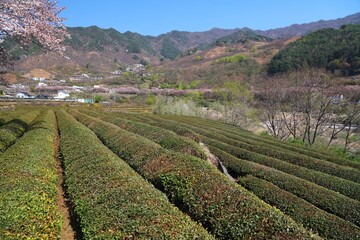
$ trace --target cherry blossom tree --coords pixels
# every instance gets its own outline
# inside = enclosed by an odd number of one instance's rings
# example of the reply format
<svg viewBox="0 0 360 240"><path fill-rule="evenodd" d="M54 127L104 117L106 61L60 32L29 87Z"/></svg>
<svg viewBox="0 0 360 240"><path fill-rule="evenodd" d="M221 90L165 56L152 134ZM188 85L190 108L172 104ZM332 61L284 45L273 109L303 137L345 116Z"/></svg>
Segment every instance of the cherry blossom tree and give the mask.
<svg viewBox="0 0 360 240"><path fill-rule="evenodd" d="M5 37L12 37L18 40L21 46L25 46L29 44L34 40L44 48L50 51L54 51L60 53L64 51L64 47L60 44L65 38L69 36L63 23L63 19L59 15L64 8L58 6L57 0L0 0L0 42L3 42ZM1 53L2 61L4 55ZM4 48L1 52L5 52Z"/></svg>

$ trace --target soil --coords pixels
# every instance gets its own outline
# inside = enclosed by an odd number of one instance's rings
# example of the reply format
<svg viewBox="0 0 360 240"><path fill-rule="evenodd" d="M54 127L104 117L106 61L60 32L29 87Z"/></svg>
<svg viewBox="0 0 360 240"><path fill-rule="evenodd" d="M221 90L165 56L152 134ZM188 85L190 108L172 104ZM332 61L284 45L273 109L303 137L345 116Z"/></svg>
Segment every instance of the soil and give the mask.
<svg viewBox="0 0 360 240"><path fill-rule="evenodd" d="M214 155L204 143L201 142L199 143L201 147L204 151L207 157L207 161L214 166L226 176L231 180L235 182L238 181L232 177L228 172L226 168L222 163L218 157Z"/></svg>
<svg viewBox="0 0 360 240"><path fill-rule="evenodd" d="M71 206L71 202L68 197L66 191L64 180L64 172L60 157L60 139L57 122L57 118L55 126L56 130L56 134L54 144L54 156L56 161L56 165L59 182L58 191L56 200L56 204L58 209L62 216L63 220L63 224L60 237L61 240L68 240L81 239L81 232L79 226L73 213L73 210Z"/></svg>
<svg viewBox="0 0 360 240"><path fill-rule="evenodd" d="M48 79L52 78L52 74L48 72L43 69L37 68L32 69L31 71L24 75L25 78L29 78L36 77L40 78L40 77Z"/></svg>
<svg viewBox="0 0 360 240"><path fill-rule="evenodd" d="M201 147L204 151L207 157L207 161L211 164L217 168L219 168L219 164L218 160L216 156L212 154L208 148L204 143L200 142L200 145Z"/></svg>

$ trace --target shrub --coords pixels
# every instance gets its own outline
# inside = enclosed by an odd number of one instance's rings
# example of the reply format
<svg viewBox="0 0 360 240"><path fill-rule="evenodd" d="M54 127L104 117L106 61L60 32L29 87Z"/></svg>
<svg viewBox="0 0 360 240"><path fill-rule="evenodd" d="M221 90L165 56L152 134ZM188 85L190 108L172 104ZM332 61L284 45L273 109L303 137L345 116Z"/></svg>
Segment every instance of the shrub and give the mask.
<svg viewBox="0 0 360 240"><path fill-rule="evenodd" d="M178 124L173 123L169 121L161 121L161 122L156 119L152 118L154 114L146 114L148 115L141 114L137 114L136 117L138 119L134 119L134 121L138 121L143 122L150 125L166 129L172 131L177 134L184 137L189 138L195 141L195 142L199 142L200 140L199 135L197 134L193 131L188 128L183 127Z"/></svg>
<svg viewBox="0 0 360 240"><path fill-rule="evenodd" d="M21 115L24 112L19 110L13 111L8 111L2 112L1 110L1 106L0 109L0 127L4 125L10 121Z"/></svg>
<svg viewBox="0 0 360 240"><path fill-rule="evenodd" d="M61 150L65 166L66 182L69 193L75 205L75 210L79 217L81 228L85 239L135 238L140 239L189 239L198 237L202 239L213 239L201 226L193 222L168 202L162 193L156 189L133 170L121 159L104 146L93 132L78 122L69 114L59 111L58 116L61 135Z"/></svg>
<svg viewBox="0 0 360 240"><path fill-rule="evenodd" d="M355 239L360 238L360 228L353 224L340 218L321 210L308 202L286 191L285 191L271 183L253 176L249 175L244 177L239 178L240 184L250 190L267 203L278 208L286 214L293 218L295 220L303 224L306 228L310 229L326 239Z"/></svg>
<svg viewBox="0 0 360 240"><path fill-rule="evenodd" d="M352 199L340 194L299 178L265 166L240 159L235 158L229 154L210 146L211 151L218 157L219 157L228 170L238 176L241 176L250 174L268 181L285 190L288 191L301 198L330 213L334 214L359 226L360 224L360 202Z"/></svg>
<svg viewBox="0 0 360 240"><path fill-rule="evenodd" d="M233 140L228 138L227 140L222 139L222 141L234 146L271 157L291 163L296 165L301 166L335 176L355 182L360 183L360 170L356 169L345 166L338 165L334 163L314 158L304 155L292 153L286 150L277 150L269 145L267 146L262 146L245 143L237 140Z"/></svg>
<svg viewBox="0 0 360 240"><path fill-rule="evenodd" d="M203 129L208 129L212 131L217 134L221 134L236 140L244 141L244 142L255 145L267 146L271 146L271 148L282 150L284 149L295 153L295 154L299 153L315 158L328 161L342 166L346 166L354 168L360 169L360 164L355 162L340 158L327 155L327 154L307 148L303 146L289 144L279 140L271 137L258 136L251 133L238 127L207 119L201 119L189 116L160 116L164 119L180 122L185 124L189 124L192 126L199 126Z"/></svg>
<svg viewBox="0 0 360 240"><path fill-rule="evenodd" d="M148 95L145 101L146 104L149 105L154 105L156 101L155 95L153 94L149 94L151 95Z"/></svg>
<svg viewBox="0 0 360 240"><path fill-rule="evenodd" d="M112 151L116 153L143 176L165 192L169 198L194 219L198 221L219 239L249 238L264 239L288 239L311 238L312 235L280 212L262 202L244 189L228 179L212 166L201 159L167 150L147 139L138 135L125 131L114 125L75 111L70 112L81 122L94 131L97 135Z"/></svg>
<svg viewBox="0 0 360 240"><path fill-rule="evenodd" d="M195 142L199 142L200 141L199 137L196 133L189 129L181 126L170 121L158 121L157 119L153 119L154 114L123 114L125 113L119 114L114 113L111 115L118 117L127 119L133 121L145 123L154 126L166 129L172 131L181 136L194 140Z"/></svg>
<svg viewBox="0 0 360 240"><path fill-rule="evenodd" d="M243 149L224 144L218 141L214 141L213 139L200 136L202 138L206 140L207 139L209 144L213 143L215 146L220 147L225 151L236 155L239 154L243 154L242 158L248 157L246 159L250 161L256 162L260 164L268 166L301 178L315 183L331 190L338 192L356 200L360 200L360 184L344 179L327 174L291 164L277 159L260 155L256 153L251 153L250 151ZM158 125L164 122L175 125L180 126L182 125L173 121L165 120L157 116L153 115L148 115L147 118L152 118ZM220 139L230 139L226 137L222 138L220 133L212 137ZM204 130L200 130L200 128L191 128L200 133L208 132ZM186 125L188 129L192 127L190 125ZM143 115L137 115L138 119ZM207 127L203 127L203 129L207 129Z"/></svg>
<svg viewBox="0 0 360 240"><path fill-rule="evenodd" d="M246 56L242 54L235 54L231 56L222 57L214 61L216 63L233 63L242 61L247 58L246 57Z"/></svg>
<svg viewBox="0 0 360 240"><path fill-rule="evenodd" d="M265 146L260 146L255 143L251 144L238 140L235 140L217 133L212 133L210 129L210 131L205 130L186 124L187 127L196 132L211 139L214 139L232 146L243 149L270 157L271 157L287 162L299 166L329 174L358 183L360 182L360 171L356 169L345 166L338 165L334 163L314 158L304 155L291 153L290 151L284 150L277 150L269 145Z"/></svg>
<svg viewBox="0 0 360 240"><path fill-rule="evenodd" d="M194 58L195 61L199 61L203 60L203 57L200 55L196 55Z"/></svg>
<svg viewBox="0 0 360 240"><path fill-rule="evenodd" d="M29 131L3 154L0 159L0 163L2 167L2 173L0 177L0 239L59 239L62 221L55 204L58 183L55 160L54 159L54 142L55 134L54 130L55 118L53 111L48 111L41 114L30 127Z"/></svg>
<svg viewBox="0 0 360 240"><path fill-rule="evenodd" d="M206 155L197 143L183 137L179 136L172 132L168 130L138 122L136 122L119 118L115 118L111 115L107 114L90 111L83 111L90 115L114 124L125 130L138 134L147 138L159 144L165 148L193 155L201 158L206 159Z"/></svg>
<svg viewBox="0 0 360 240"><path fill-rule="evenodd" d="M330 175L320 172L309 169L299 166L294 165L277 159L265 156L243 149L232 146L204 137L203 138L204 142L211 145L215 146L232 155L236 157L270 167L315 183L329 189L340 193L356 200L360 200L360 185L357 183Z"/></svg>
<svg viewBox="0 0 360 240"><path fill-rule="evenodd" d="M22 136L29 126L32 121L36 118L39 113L39 111L31 111L29 112L24 114L12 120L0 128L0 152L4 152L7 148L14 144L17 139L18 138Z"/></svg>

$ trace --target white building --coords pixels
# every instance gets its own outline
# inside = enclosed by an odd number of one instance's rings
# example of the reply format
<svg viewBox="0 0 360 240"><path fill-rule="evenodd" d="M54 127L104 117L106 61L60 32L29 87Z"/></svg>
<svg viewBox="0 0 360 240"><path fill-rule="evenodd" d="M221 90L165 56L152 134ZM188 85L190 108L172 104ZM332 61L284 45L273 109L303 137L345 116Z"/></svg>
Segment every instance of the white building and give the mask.
<svg viewBox="0 0 360 240"><path fill-rule="evenodd" d="M84 89L84 87L80 86L73 85L72 88L74 91L79 92L83 91Z"/></svg>
<svg viewBox="0 0 360 240"><path fill-rule="evenodd" d="M83 73L82 75L81 73L81 77L88 78L89 78L91 77L87 74Z"/></svg>
<svg viewBox="0 0 360 240"><path fill-rule="evenodd" d="M40 82L36 85L39 87L44 87L48 86L46 83Z"/></svg>
<svg viewBox="0 0 360 240"><path fill-rule="evenodd" d="M44 77L32 77L34 78L30 78L35 81L40 81L41 82L46 81L46 78Z"/></svg>
<svg viewBox="0 0 360 240"><path fill-rule="evenodd" d="M59 90L58 89L57 94L54 98L55 99L65 99L69 97L71 95L63 90Z"/></svg>
<svg viewBox="0 0 360 240"><path fill-rule="evenodd" d="M28 93L24 92L18 92L16 95L17 98L30 98L31 97Z"/></svg>

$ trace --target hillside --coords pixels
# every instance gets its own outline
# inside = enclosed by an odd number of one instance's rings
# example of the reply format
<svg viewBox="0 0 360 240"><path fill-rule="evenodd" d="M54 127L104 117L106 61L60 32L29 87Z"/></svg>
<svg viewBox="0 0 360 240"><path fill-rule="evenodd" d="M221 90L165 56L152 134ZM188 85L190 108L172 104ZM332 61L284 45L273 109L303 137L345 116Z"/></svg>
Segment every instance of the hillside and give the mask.
<svg viewBox="0 0 360 240"><path fill-rule="evenodd" d="M243 42L234 40L236 36L241 36L243 32L237 33L221 39L221 43L219 40L212 48L205 50L190 51L177 58L175 61L167 62L156 67L155 71L159 73L159 82L168 84L176 87L181 83L190 87L195 84L199 87L215 87L220 86L227 81L232 81L252 83L258 76L274 55L287 45L299 38L297 37L285 40L263 41L247 40ZM265 40L268 38L257 35L254 39Z"/></svg>
<svg viewBox="0 0 360 240"><path fill-rule="evenodd" d="M220 38L217 39L216 44L221 46L226 45L236 44L239 43L243 43L243 44L249 41L264 42L271 41L272 39L268 37L257 34L256 32L248 28L244 28L224 37Z"/></svg>
<svg viewBox="0 0 360 240"><path fill-rule="evenodd" d="M156 37L150 36L144 36L140 34L131 32L121 33L114 29L102 29L95 26L89 27L78 27L68 28L68 32L72 37L64 42L66 47L65 58L52 53L42 53L40 48L35 44L31 45L28 49L22 49L14 42L8 39L6 43L6 48L10 49L16 61L15 67L19 71L29 71L34 68L53 69L74 69L91 68L95 71L112 71L120 68L124 65L129 65L137 63L157 65L164 61L173 60L186 50L194 48L204 48L218 39L234 32L235 30L212 29L204 32L189 32L173 31Z"/></svg>
<svg viewBox="0 0 360 240"><path fill-rule="evenodd" d="M326 68L334 72L339 72L343 75L354 75L360 73L360 25L347 25L342 27L338 30L334 29L324 29L316 31L290 44L279 52L270 62L268 72L272 74L281 73L308 68Z"/></svg>
<svg viewBox="0 0 360 240"><path fill-rule="evenodd" d="M123 69L128 65L139 63L159 66L163 69L186 65L193 69L200 69L200 73L191 71L185 76L184 80L202 79L208 75L213 76L203 65L208 66L211 61L215 60L216 56L222 57L240 53L249 52L251 56L258 64L263 65L285 45L298 37L296 36L304 34L318 28L329 27L338 27L344 23L358 23L360 13L343 18L329 21L322 21L266 31L256 31L246 28L229 30L214 28L208 31L200 32L173 31L157 36L144 36L140 34L131 32L121 33L114 29L102 29L96 26L67 28L72 38L65 41L66 49L65 58L52 53L41 53L41 49L36 45L30 46L27 52L19 48L11 41L6 43L17 60L15 66L15 72L28 72L35 68L41 68L57 76L71 76L85 71L94 73L109 72L119 69ZM277 40L270 43L271 38ZM193 58L198 55L197 60ZM230 73L232 76L237 73Z"/></svg>
<svg viewBox="0 0 360 240"><path fill-rule="evenodd" d="M182 53L190 49L195 48L203 49L208 47L218 39L233 33L237 31L237 29L229 29L229 30L217 28L210 29L212 30L201 32L172 31L168 33L158 36L155 40L155 46L160 52L164 57L173 60Z"/></svg>

